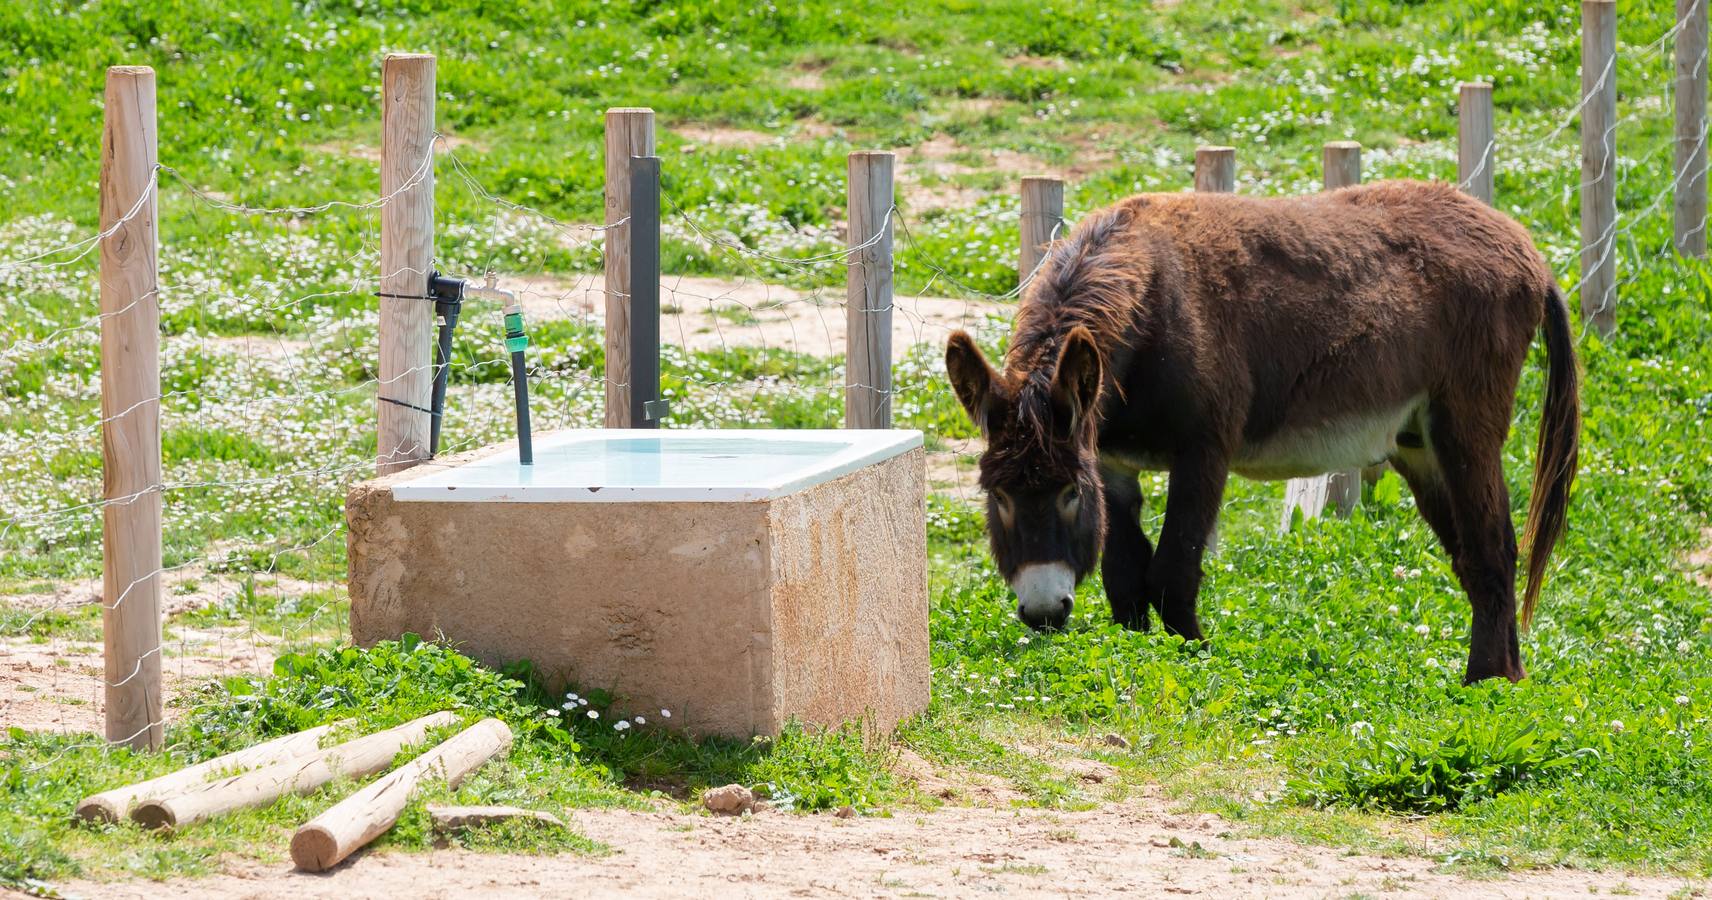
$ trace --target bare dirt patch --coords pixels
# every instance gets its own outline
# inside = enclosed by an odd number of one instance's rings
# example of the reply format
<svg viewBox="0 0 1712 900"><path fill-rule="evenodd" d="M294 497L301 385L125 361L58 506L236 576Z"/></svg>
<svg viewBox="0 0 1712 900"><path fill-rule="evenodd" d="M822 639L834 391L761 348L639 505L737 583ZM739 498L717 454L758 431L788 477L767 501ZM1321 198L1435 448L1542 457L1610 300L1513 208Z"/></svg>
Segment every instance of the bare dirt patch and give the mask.
<svg viewBox="0 0 1712 900"><path fill-rule="evenodd" d="M368 161L378 163L381 159L381 151L379 146L360 141L341 141L310 145L309 149L320 153ZM485 144L455 135L441 134L434 142L435 153L445 153L468 147L480 152L485 152L489 149Z"/></svg>
<svg viewBox="0 0 1712 900"><path fill-rule="evenodd" d="M663 280L661 341L690 350L711 350L738 346L783 349L822 357L843 354L847 327L843 288L812 291L759 281L668 275ZM957 329L976 331L1007 323L1015 307L1003 302L938 297L899 295L894 298L892 347L894 359L902 359L913 346L923 343L939 346ZM539 277L500 280L500 288L517 292L529 318L570 318L604 321L604 277L595 274L569 279Z"/></svg>
<svg viewBox="0 0 1712 900"><path fill-rule="evenodd" d="M576 831L613 849L607 856L485 855L451 848L422 854L364 853L325 875L297 875L286 862L236 862L214 878L122 884L75 882L61 886L67 894L146 900L173 893L215 898L412 896L425 898L626 896L631 897L737 896L755 898L822 896L894 897L1093 896L1097 895L1306 898L1331 896L1565 898L1614 893L1639 897L1665 897L1692 884L1679 879L1554 870L1530 871L1482 881L1439 872L1428 858L1363 856L1280 840L1236 838L1216 816L1174 816L1154 801L1136 801L1083 812L955 807L869 819L765 812L752 817L718 817L665 812L581 811L568 816Z"/></svg>
<svg viewBox="0 0 1712 900"><path fill-rule="evenodd" d="M1686 560L1690 577L1703 586L1712 589L1712 527L1704 528L1701 534L1704 543L1701 548L1690 553Z"/></svg>
<svg viewBox="0 0 1712 900"><path fill-rule="evenodd" d="M200 563L165 570L161 575L162 615L168 617L209 606L232 597L246 579L218 573L211 573ZM100 579L82 579L55 584L49 591L30 593L0 594L0 604L31 611L56 610L63 611L101 601L102 583ZM327 586L275 574L256 575L253 585L258 592L283 597L301 597ZM217 546L209 552L219 553Z"/></svg>
<svg viewBox="0 0 1712 900"><path fill-rule="evenodd" d="M100 643L77 641L50 641L42 644L11 637L0 641L0 728L19 727L32 732L103 734L104 728L104 694L103 649ZM166 722L176 721L182 707L174 701L211 678L250 673L265 674L272 670L274 639L243 629L192 629L173 625L163 646L162 669Z"/></svg>

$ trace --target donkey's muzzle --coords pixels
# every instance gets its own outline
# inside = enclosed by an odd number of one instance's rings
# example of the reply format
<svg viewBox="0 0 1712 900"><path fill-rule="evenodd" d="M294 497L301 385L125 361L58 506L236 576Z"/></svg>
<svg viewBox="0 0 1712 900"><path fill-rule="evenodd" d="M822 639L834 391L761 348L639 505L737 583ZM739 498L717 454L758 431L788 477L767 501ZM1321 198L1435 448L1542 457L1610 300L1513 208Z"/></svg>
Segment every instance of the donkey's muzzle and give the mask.
<svg viewBox="0 0 1712 900"><path fill-rule="evenodd" d="M1010 583L1018 598L1017 612L1020 619L1035 630L1061 630L1068 619L1073 606L1073 594L1076 580L1074 570L1062 563L1036 563L1022 566Z"/></svg>

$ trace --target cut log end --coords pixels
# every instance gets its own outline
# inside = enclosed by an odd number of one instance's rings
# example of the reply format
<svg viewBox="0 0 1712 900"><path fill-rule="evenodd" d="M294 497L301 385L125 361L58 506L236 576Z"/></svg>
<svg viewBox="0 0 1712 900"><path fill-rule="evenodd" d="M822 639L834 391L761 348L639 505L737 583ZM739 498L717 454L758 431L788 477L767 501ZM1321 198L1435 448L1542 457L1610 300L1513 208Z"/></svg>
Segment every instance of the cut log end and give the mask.
<svg viewBox="0 0 1712 900"><path fill-rule="evenodd" d="M175 828L179 821L167 801L156 800L142 803L132 810L130 816L132 820L145 829L155 830Z"/></svg>
<svg viewBox="0 0 1712 900"><path fill-rule="evenodd" d="M344 858L340 853L338 841L327 829L312 824L299 829L293 836L290 852L294 863L299 869L310 872L320 872L332 867Z"/></svg>
<svg viewBox="0 0 1712 900"><path fill-rule="evenodd" d="M98 796L86 799L75 808L75 816L82 821L94 824L115 824L123 818L124 811L108 798Z"/></svg>

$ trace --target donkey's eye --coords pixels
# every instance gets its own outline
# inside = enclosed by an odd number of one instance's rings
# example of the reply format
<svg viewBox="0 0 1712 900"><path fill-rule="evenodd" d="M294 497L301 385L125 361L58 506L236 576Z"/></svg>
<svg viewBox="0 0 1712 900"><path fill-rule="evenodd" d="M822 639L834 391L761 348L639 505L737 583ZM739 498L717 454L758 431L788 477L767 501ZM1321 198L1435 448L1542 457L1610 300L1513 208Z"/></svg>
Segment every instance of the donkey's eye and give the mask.
<svg viewBox="0 0 1712 900"><path fill-rule="evenodd" d="M992 494L999 517L1004 527L1009 528L1013 526L1015 515L1014 505L1011 497L1002 490L994 489Z"/></svg>
<svg viewBox="0 0 1712 900"><path fill-rule="evenodd" d="M1074 518L1079 511L1079 505L1081 497L1079 485L1072 483L1061 491L1058 502L1060 512L1066 518Z"/></svg>

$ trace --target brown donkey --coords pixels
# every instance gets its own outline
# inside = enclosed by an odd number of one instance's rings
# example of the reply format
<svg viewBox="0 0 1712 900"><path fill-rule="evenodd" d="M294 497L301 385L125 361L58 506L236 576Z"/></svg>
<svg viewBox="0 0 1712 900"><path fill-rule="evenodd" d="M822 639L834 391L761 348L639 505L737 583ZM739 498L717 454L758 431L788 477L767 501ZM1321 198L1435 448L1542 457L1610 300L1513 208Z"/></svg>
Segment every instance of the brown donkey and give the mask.
<svg viewBox="0 0 1712 900"><path fill-rule="evenodd" d="M1150 606L1173 634L1202 638L1196 610L1203 554L1229 473L1279 480L1389 461L1404 476L1472 601L1473 620L1466 680L1525 677L1517 640L1515 584L1518 553L1501 461L1519 375L1534 332L1543 328L1549 370L1526 533L1528 561L1522 620L1530 619L1551 550L1563 531L1578 452L1578 376L1567 310L1554 278L1524 229L1508 217L1444 184L1386 182L1295 198L1257 199L1225 194L1138 195L1089 216L1056 246L1020 304L1003 372L995 372L966 333L953 334L946 352L949 381L988 443L979 463L994 561L1017 595L1019 616L1033 628L1060 628L1069 615L1074 587L1099 560L1115 621L1134 628L1148 628ZM1142 469L1170 471L1165 520L1156 550L1140 527Z"/></svg>

